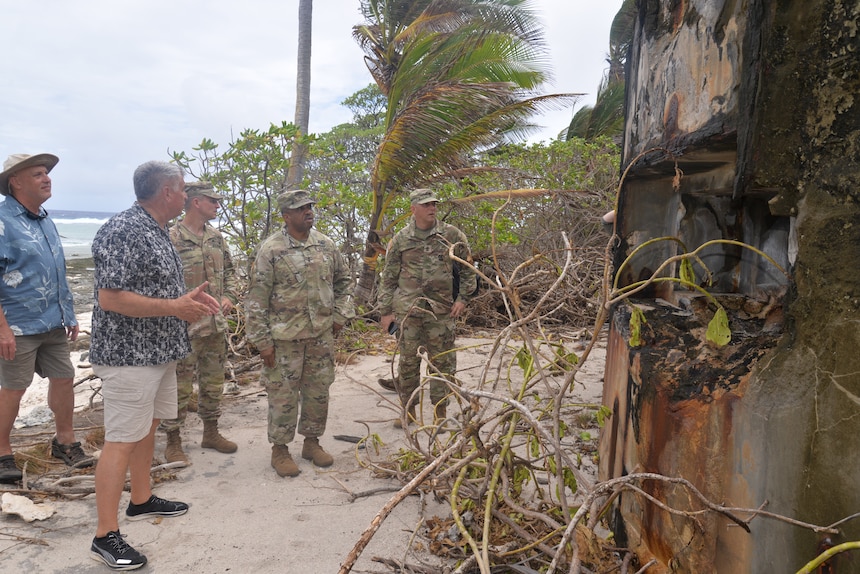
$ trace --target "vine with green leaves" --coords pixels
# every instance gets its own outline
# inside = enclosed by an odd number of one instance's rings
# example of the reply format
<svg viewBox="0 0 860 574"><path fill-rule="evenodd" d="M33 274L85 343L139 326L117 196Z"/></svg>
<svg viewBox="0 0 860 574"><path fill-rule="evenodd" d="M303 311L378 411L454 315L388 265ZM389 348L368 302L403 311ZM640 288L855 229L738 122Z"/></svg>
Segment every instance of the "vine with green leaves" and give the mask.
<svg viewBox="0 0 860 574"><path fill-rule="evenodd" d="M694 263L704 269L704 281L708 286L712 285L713 274L699 255L703 251L716 245L731 245L751 251L770 263L786 277L790 279L788 272L766 253L750 244L734 240L724 239L715 239L707 241L691 251L687 247L682 240L676 237L665 236L647 240L636 246L616 269L611 288L608 287L609 266L604 287L606 294L605 309L609 309L622 301L626 303L631 313L629 322L630 336L628 342L631 347L637 347L642 344L641 327L646 321L644 314L630 299L655 283L675 283L686 289L692 290L704 295L716 309L707 326L706 339L719 347L725 346L731 342L731 331L727 313L723 305L709 292L701 286L695 272ZM648 278L622 286L618 286L623 272L639 254L648 248L660 242L674 242L682 252L664 260ZM672 153L663 148L652 148L642 152L628 164L619 183L618 191L620 196L621 185L630 169L642 158L655 152L663 152L673 159ZM675 161L675 176L672 181L673 191L678 192L683 174ZM677 264L678 276L663 276L665 270ZM617 214L618 208L617 202L615 208Z"/></svg>

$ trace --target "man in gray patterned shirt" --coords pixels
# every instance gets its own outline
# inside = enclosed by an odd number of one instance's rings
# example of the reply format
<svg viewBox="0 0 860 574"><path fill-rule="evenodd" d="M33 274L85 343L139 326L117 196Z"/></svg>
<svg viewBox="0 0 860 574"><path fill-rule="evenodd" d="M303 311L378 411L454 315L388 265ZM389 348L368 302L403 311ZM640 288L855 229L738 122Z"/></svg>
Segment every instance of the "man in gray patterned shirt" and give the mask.
<svg viewBox="0 0 860 574"><path fill-rule="evenodd" d="M95 483L98 520L96 535L91 546L91 556L117 570L130 570L146 565L146 557L127 544L119 531L117 514L127 472L131 474L131 491L126 516L131 520L185 514L188 504L164 500L152 494L150 476L156 429L161 419L172 419L177 417L176 362L191 352L186 325L220 310L219 302L205 292L207 282L186 292L181 261L170 240L165 224L181 213L186 199L183 172L177 165L152 160L139 166L134 172L134 188L137 201L131 208L112 217L97 233L93 241L95 298L92 319L91 359L94 373L103 380L105 442L96 471Z"/></svg>

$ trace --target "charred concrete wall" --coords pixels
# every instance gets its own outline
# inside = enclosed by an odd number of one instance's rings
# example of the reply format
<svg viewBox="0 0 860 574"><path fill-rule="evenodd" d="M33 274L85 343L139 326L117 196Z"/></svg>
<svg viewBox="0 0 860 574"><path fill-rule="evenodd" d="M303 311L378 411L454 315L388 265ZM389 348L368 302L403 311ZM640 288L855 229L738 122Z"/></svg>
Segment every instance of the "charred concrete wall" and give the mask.
<svg viewBox="0 0 860 574"><path fill-rule="evenodd" d="M860 189L860 1L642 0L629 61L623 165L631 167L620 194L616 266L648 239L672 237L638 253L621 272L621 285L648 277L666 258L716 239L749 244L767 255L772 261L734 243L716 243L704 250L695 270L700 281L729 312L732 342L722 349L705 342L704 329L714 309L705 299L672 283L660 283L635 302L647 317L642 346L630 347L628 304L613 309L603 400L615 413L601 437L601 479L648 471L688 479L713 501L736 507L759 507L809 523L828 525L860 510ZM721 516L690 518L671 515L634 495L624 494L617 505L617 530L644 558L657 557L663 572L794 572L818 553L819 534L775 520L755 518L748 533ZM699 508L682 489L653 484L652 493L683 510ZM860 519L843 524L832 542L860 539ZM842 555L834 572L860 572L860 559Z"/></svg>

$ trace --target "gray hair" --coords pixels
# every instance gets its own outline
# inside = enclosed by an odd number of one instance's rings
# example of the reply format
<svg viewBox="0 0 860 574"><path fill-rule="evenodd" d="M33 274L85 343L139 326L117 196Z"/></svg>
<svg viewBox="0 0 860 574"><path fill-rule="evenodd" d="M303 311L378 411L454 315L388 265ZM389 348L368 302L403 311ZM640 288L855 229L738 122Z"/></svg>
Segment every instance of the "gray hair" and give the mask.
<svg viewBox="0 0 860 574"><path fill-rule="evenodd" d="M173 179L184 180L184 171L180 166L168 162L153 160L142 164L136 168L133 177L133 182L135 195L138 200L145 201L155 196L167 182Z"/></svg>

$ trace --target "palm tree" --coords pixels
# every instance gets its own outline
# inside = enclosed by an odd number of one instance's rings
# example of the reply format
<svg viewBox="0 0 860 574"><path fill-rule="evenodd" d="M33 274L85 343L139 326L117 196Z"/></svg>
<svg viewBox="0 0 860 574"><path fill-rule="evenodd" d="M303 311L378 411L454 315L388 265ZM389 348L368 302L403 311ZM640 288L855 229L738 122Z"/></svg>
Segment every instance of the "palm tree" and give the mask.
<svg viewBox="0 0 860 574"><path fill-rule="evenodd" d="M354 27L353 35L366 54L365 62L388 103L384 123L386 131L372 167L371 182L373 205L364 255L364 265L356 292L357 300L369 301L374 287L376 258L384 249L379 238L389 235L391 230L383 227L383 217L394 199L406 189L430 185L437 180L474 169L474 153L530 134L537 128L528 121L535 112L567 106L576 94L538 95L539 87L549 79L542 27L535 13L526 8L527 0L415 0L408 2L385 0L361 0L361 11L367 23Z"/></svg>
<svg viewBox="0 0 860 574"><path fill-rule="evenodd" d="M603 135L616 137L622 135L624 120L625 82L625 68L627 55L633 36L635 23L638 12L635 0L625 0L615 17L610 29L609 52L607 59L608 68L599 86L594 106L584 106L573 117L570 124L561 134L561 139L567 140L576 137L587 139L593 139Z"/></svg>
<svg viewBox="0 0 860 574"><path fill-rule="evenodd" d="M602 136L618 137L622 134L624 121L625 83L624 78L613 80L608 73L603 79L598 89L597 97L594 106L584 106L575 113L569 125L560 136L562 140L569 140L576 137L588 140L592 140Z"/></svg>
<svg viewBox="0 0 860 574"><path fill-rule="evenodd" d="M297 69L297 86L296 95L295 124L298 132L293 142L291 153L291 160L286 185L288 189L295 188L301 184L304 172L304 163L307 150L307 146L302 140L302 136L307 135L309 126L311 49L312 31L312 0L300 0L299 5Z"/></svg>

